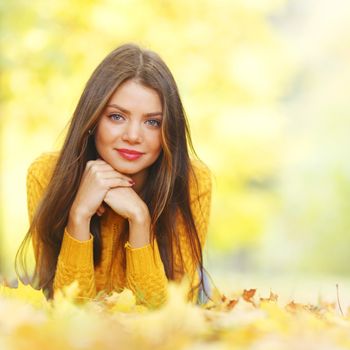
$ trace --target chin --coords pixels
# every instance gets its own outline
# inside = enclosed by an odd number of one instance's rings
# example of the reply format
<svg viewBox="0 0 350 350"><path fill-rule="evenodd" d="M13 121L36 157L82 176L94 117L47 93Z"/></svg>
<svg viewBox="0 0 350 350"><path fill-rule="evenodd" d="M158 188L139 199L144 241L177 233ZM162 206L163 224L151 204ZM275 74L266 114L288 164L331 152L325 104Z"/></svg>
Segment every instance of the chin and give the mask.
<svg viewBox="0 0 350 350"><path fill-rule="evenodd" d="M134 170L119 168L121 169L115 169L119 172L125 175L133 175L139 172L139 171L136 170L135 172Z"/></svg>

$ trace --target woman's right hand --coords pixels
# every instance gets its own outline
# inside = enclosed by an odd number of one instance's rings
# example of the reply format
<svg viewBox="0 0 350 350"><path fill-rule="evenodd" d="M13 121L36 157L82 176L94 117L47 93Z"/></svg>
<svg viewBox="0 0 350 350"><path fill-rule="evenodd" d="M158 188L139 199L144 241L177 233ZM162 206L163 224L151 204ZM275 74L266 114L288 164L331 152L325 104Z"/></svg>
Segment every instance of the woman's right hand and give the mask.
<svg viewBox="0 0 350 350"><path fill-rule="evenodd" d="M100 159L96 160L88 161L85 168L77 193L70 210L67 228L68 232L74 237L82 240L89 239L89 226L91 218L95 213L101 214L103 212L102 203L107 193L111 188L120 187L131 187L133 183L132 179L125 175L118 172L106 162Z"/></svg>

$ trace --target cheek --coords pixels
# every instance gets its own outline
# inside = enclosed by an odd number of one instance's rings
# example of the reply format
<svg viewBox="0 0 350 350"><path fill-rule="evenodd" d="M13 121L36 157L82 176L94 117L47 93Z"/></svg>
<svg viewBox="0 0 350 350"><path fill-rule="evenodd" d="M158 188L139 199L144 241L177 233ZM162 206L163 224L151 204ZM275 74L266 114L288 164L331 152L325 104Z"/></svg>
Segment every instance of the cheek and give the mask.
<svg viewBox="0 0 350 350"><path fill-rule="evenodd" d="M96 132L95 137L95 141L96 147L100 147L111 142L113 139L113 135L110 129L104 124L106 123L101 123L97 129Z"/></svg>
<svg viewBox="0 0 350 350"><path fill-rule="evenodd" d="M159 134L158 136L153 138L153 145L154 151L160 153L162 149L162 144L161 135Z"/></svg>
<svg viewBox="0 0 350 350"><path fill-rule="evenodd" d="M95 146L97 151L100 155L102 158L105 154L105 151L109 148L110 142L108 135L109 134L98 132L96 132L95 139Z"/></svg>
<svg viewBox="0 0 350 350"><path fill-rule="evenodd" d="M98 151L99 150L100 150L104 143L105 143L104 140L103 136L99 133L97 132L95 136L95 145Z"/></svg>

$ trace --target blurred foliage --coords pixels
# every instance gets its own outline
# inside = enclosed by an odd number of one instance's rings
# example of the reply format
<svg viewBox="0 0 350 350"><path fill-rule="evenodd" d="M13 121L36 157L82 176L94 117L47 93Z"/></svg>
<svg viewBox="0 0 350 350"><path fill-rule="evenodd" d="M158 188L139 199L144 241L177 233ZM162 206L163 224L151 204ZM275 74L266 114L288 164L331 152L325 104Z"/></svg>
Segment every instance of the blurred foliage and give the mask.
<svg viewBox="0 0 350 350"><path fill-rule="evenodd" d="M195 146L200 156L212 169L214 178L213 206L208 241L209 256L217 252L228 254L240 250L249 259L270 269L301 268L333 272L348 271L348 256L345 242L350 222L348 218L349 167L344 165L345 151L349 145L347 133L349 105L346 94L350 71L346 63L349 55L345 44L348 34L346 16L349 6L340 0L338 6L326 3L278 0L230 0L177 1L143 0L33 1L14 0L0 2L1 20L1 72L2 164L3 210L6 258L5 270L11 270L13 256L27 228L25 182L26 170L32 160L42 152L60 148L65 130L85 83L98 63L114 48L125 42L135 42L159 52L172 71L177 81L190 122ZM331 247L331 254L324 255L324 250ZM322 19L325 15L331 19L326 24Z"/></svg>
<svg viewBox="0 0 350 350"><path fill-rule="evenodd" d="M350 223L349 211L350 177L350 168L347 155L350 144L348 133L350 126L350 100L348 96L348 88L350 80L350 70L349 65L350 51L344 43L350 40L349 30L350 4L344 0L326 1L291 1L284 17L279 18L284 37L293 52L298 68L284 99L286 115L286 140L283 159L278 178L278 193L282 204L281 211L265 235L262 258L266 269L280 271L291 269L311 273L349 274L350 258L348 251Z"/></svg>
<svg viewBox="0 0 350 350"><path fill-rule="evenodd" d="M350 310L341 308L339 304L320 299L317 304L303 304L292 299L285 305L280 303L278 294L271 292L262 296L256 289L231 292L227 296L219 293L209 303L200 306L186 303L186 288L182 285L170 284L168 293L169 297L165 305L155 310L148 310L144 306L135 304L135 297L130 290L125 289L120 293L113 292L82 303L76 300L77 284L73 284L55 294L55 299L48 303L41 292L20 284L16 289L0 286L0 307L4 312L0 313L0 345L2 349L20 350L25 349L65 349L69 350L82 349L143 349L147 350L212 349L234 350L257 349L293 350L297 349L320 350L344 350L350 348L349 330L350 322Z"/></svg>

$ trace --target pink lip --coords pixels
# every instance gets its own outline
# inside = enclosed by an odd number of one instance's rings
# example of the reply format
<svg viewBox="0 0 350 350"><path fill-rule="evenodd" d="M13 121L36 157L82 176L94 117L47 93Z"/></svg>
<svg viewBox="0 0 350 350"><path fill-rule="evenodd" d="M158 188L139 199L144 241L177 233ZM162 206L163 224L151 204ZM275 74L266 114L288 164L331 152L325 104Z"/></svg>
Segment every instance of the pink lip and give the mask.
<svg viewBox="0 0 350 350"><path fill-rule="evenodd" d="M142 153L134 150L124 149L117 149L118 153L125 159L130 160L135 160L139 158L144 154Z"/></svg>

